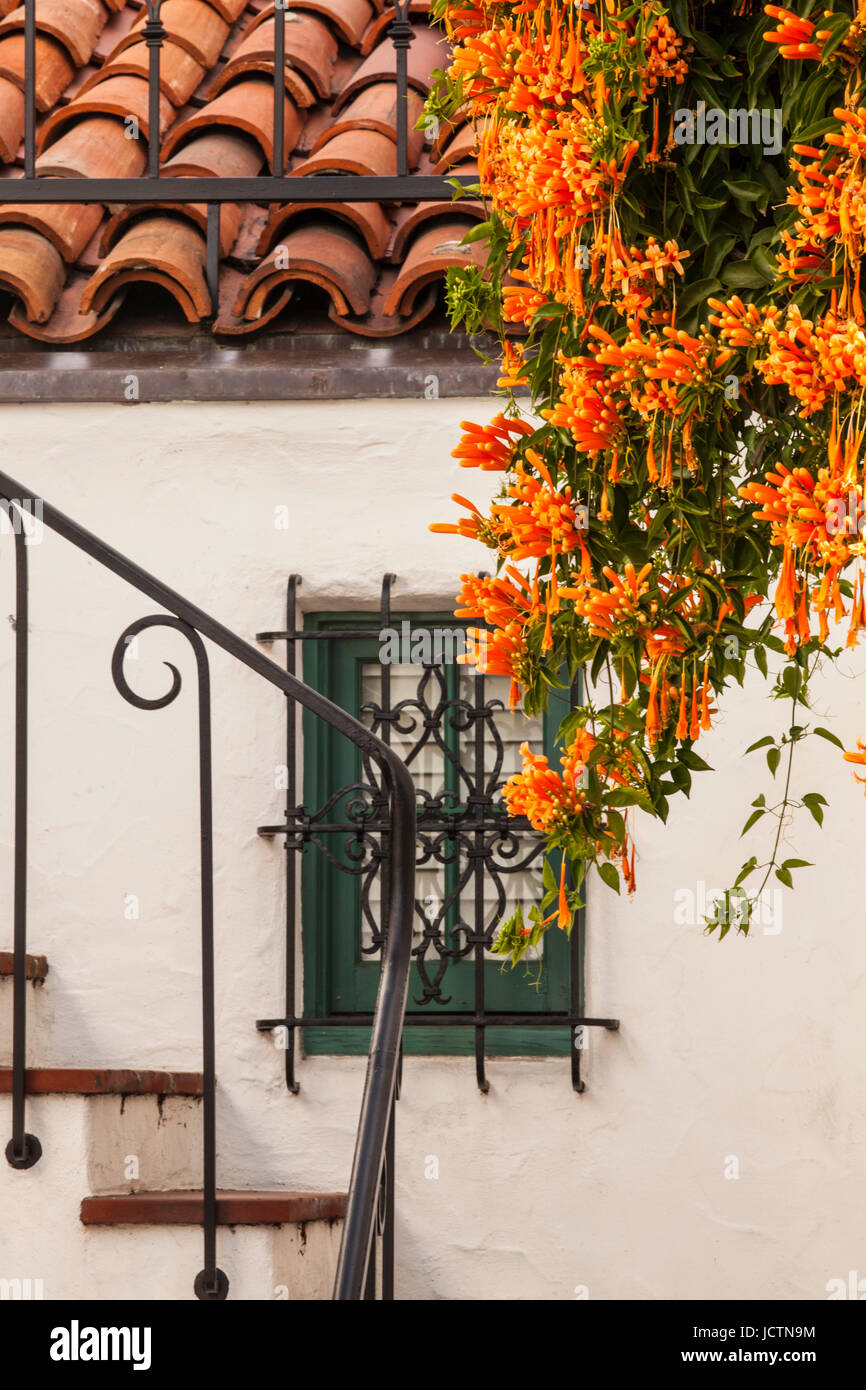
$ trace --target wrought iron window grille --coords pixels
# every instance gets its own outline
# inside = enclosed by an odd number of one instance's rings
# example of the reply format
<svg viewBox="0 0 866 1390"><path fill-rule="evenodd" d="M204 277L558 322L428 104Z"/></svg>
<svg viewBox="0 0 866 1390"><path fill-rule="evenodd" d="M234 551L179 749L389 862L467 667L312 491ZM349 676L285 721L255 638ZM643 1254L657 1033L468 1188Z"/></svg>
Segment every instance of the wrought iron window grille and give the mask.
<svg viewBox="0 0 866 1390"><path fill-rule="evenodd" d="M381 696L362 705L372 731L389 747L402 737L398 751L411 771L418 754L433 746L450 774L451 790L417 788L416 877L433 867L451 869L452 884L434 904L419 886L414 903L413 974L404 1026L472 1029L477 1085L482 1093L488 1092L485 1042L489 1030L540 1028L567 1031L573 1089L584 1092L581 1063L586 1028L618 1029L618 1019L589 1017L582 1013L584 917L580 912L569 941L569 1008L565 1011L498 1010L489 1006L485 972L497 923L505 913L508 879L540 863L543 842L525 820L509 817L500 800L504 750L496 718L505 705L489 695L489 678L474 671L469 677L470 699L448 694L441 663L420 661L417 687L409 698L395 698L392 665L383 655L382 633L392 630L392 587L395 575L384 575L377 626L304 628L298 616L299 575L288 579L285 630L258 633L259 643L286 642L286 671L296 675L300 644L373 639L379 644L378 679ZM297 710L291 697L287 699L286 770L287 802L284 823L259 826L259 834L267 838L284 837L286 852L286 964L284 1017L259 1020L260 1031L284 1030L286 1085L296 1094L296 1034L305 1030L356 1029L371 1022L370 1012L331 1010L321 1017L297 1012L298 954L301 948L297 906L300 856L312 853L326 860L327 872L359 879L360 955L374 958L382 951L389 890L386 870L390 825L379 774L364 757L360 779L328 793L320 806L306 807L300 799L302 779L297 738ZM462 961L472 967L472 1008L454 1010L448 975ZM470 920L447 921L471 902Z"/></svg>

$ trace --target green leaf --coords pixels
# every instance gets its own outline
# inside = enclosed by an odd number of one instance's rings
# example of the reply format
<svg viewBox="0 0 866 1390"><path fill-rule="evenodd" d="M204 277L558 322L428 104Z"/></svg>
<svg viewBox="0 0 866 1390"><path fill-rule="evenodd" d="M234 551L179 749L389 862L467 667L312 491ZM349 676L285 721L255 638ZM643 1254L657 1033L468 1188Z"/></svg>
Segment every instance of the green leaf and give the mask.
<svg viewBox="0 0 866 1390"><path fill-rule="evenodd" d="M756 202L769 194L766 185L747 180L723 180L724 185L728 188L734 197L747 202Z"/></svg>
<svg viewBox="0 0 866 1390"><path fill-rule="evenodd" d="M763 276L755 267L744 261L730 263L721 272L721 277L724 284L732 288L757 288L764 287L766 283Z"/></svg>
<svg viewBox="0 0 866 1390"><path fill-rule="evenodd" d="M790 873L785 867L775 869L775 874L778 880L788 887L793 889L793 881Z"/></svg>
<svg viewBox="0 0 866 1390"><path fill-rule="evenodd" d="M781 750L776 747L769 749L766 755L767 764L774 777L781 757Z"/></svg>
<svg viewBox="0 0 866 1390"><path fill-rule="evenodd" d="M692 750L688 749L681 749L679 755L680 761L690 768L695 771L713 770L711 766Z"/></svg>
<svg viewBox="0 0 866 1390"><path fill-rule="evenodd" d="M782 868L787 869L792 869L802 867L814 867L814 864L808 861L796 858L790 858L783 861Z"/></svg>
<svg viewBox="0 0 866 1390"><path fill-rule="evenodd" d="M751 744L745 751L746 754L759 749L765 746L776 743L772 736L768 735Z"/></svg>
<svg viewBox="0 0 866 1390"><path fill-rule="evenodd" d="M618 894L620 893L620 883L619 874L614 865L608 862L603 862L597 866L599 875L606 884Z"/></svg>
<svg viewBox="0 0 866 1390"><path fill-rule="evenodd" d="M763 808L759 808L752 813L749 817L740 833L740 838L742 838L754 824L767 813Z"/></svg>
<svg viewBox="0 0 866 1390"><path fill-rule="evenodd" d="M836 735L824 728L819 726L812 731L817 735L830 742L844 751L844 745Z"/></svg>

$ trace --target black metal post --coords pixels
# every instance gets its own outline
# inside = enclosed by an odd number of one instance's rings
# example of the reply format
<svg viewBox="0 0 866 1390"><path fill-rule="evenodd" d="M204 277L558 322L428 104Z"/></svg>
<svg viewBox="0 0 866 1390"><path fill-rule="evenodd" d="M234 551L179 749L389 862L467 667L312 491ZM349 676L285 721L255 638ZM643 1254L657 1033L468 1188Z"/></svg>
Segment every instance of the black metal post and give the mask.
<svg viewBox="0 0 866 1390"><path fill-rule="evenodd" d="M411 0L395 0L395 19L387 31L395 49L396 63L397 98L397 177L407 177L409 168L408 151L408 84L407 65L408 47L414 39L414 30L408 20L409 4Z"/></svg>
<svg viewBox="0 0 866 1390"><path fill-rule="evenodd" d="M285 114L285 25L287 0L275 0L274 11L275 28L274 33L274 84L273 97L274 101L273 120L273 174L277 177L284 176L286 163L284 118Z"/></svg>
<svg viewBox="0 0 866 1390"><path fill-rule="evenodd" d="M216 316L219 310L219 279L221 220L221 203L211 201L207 206L206 241L206 276L211 305L212 314Z"/></svg>
<svg viewBox="0 0 866 1390"><path fill-rule="evenodd" d="M285 993L287 1017L294 1015L296 1007L296 955L297 951L296 928L297 860L299 850L287 837L285 845L286 863L286 959ZM286 819L288 824L290 815L297 804L297 705L292 696L286 695L287 728L286 732L287 796ZM302 581L300 575L290 575L287 589L286 618L287 635L286 670L293 678L297 672L297 646L294 634L297 628L297 590ZM286 1085L290 1092L297 1094L299 1089L294 1070L296 1038L296 1029L289 1024L286 1035L285 1070Z"/></svg>
<svg viewBox="0 0 866 1390"><path fill-rule="evenodd" d="M160 18L162 0L147 0L147 18L143 30L144 39L149 51L148 106L149 131L148 136L148 173L150 178L156 179L160 177L160 62L161 50L167 32Z"/></svg>
<svg viewBox="0 0 866 1390"><path fill-rule="evenodd" d="M35 179L35 125L36 119L35 96L35 0L24 0L25 10L25 60L24 64L25 124L25 179Z"/></svg>
<svg viewBox="0 0 866 1390"><path fill-rule="evenodd" d="M14 534L16 573L15 651L15 741L13 943L13 1043L12 1066L12 1137L4 1151L11 1167L22 1170L35 1166L43 1152L37 1137L25 1132L26 1050L26 1020L27 878L29 648L29 594L26 540L22 509L10 501L1 504Z"/></svg>
<svg viewBox="0 0 866 1390"><path fill-rule="evenodd" d="M228 1278L216 1265L215 978L214 972L212 755L210 681L207 653L198 632L182 619L157 614L137 621L125 630L115 647L112 659L112 675L118 691L135 707L149 710L162 709L174 701L181 689L181 675L171 663L165 663L172 674L172 684L166 696L150 699L139 696L129 687L123 667L124 656L132 639L151 627L162 626L180 631L191 644L196 658L198 687L200 825L203 1079L203 1198L204 1268L196 1277L194 1286L197 1297L202 1300L224 1300L228 1292Z"/></svg>

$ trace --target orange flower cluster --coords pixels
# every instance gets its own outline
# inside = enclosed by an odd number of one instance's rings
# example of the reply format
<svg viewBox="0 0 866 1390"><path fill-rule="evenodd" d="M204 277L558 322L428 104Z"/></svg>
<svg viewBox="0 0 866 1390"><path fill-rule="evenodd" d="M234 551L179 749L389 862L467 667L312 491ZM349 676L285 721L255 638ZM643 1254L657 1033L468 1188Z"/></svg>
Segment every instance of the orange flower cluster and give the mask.
<svg viewBox="0 0 866 1390"><path fill-rule="evenodd" d="M586 805L586 796L582 786L590 754L597 745L597 739L586 729L580 729L561 757L562 774L550 767L546 756L532 752L526 742L521 747L522 769L508 780L503 789L503 799L511 816L526 818L535 831L546 835L571 828L572 822L581 815ZM620 785L636 785L638 780L630 756L626 754L620 767L610 766L604 756L597 761L596 770L600 777L609 779ZM625 837L615 851L620 858L623 877L630 894L635 888L635 850L627 831ZM567 926L570 920L565 899L564 860L563 861L557 918L559 926Z"/></svg>
<svg viewBox="0 0 866 1390"><path fill-rule="evenodd" d="M852 318L840 319L832 310L814 321L804 319L797 305L791 305L782 324L776 308L766 311L764 318L764 355L756 359L755 366L769 384L783 384L801 404L800 415L806 418L825 408L837 392L859 392L866 384L866 330Z"/></svg>
<svg viewBox="0 0 866 1390"><path fill-rule="evenodd" d="M839 250L844 255L844 286L839 308L843 311L850 311L859 323L865 322L860 295L860 267L866 244L866 110L858 106L835 108L833 114L840 128L824 135L824 149L811 145L796 145L791 167L797 176L797 186L788 189L788 202L797 209L799 216L792 230L782 230L784 252L779 255L780 270L793 284L803 283L828 267L831 257L834 261Z"/></svg>
<svg viewBox="0 0 866 1390"><path fill-rule="evenodd" d="M760 505L756 517L770 523L773 544L784 547L784 557L775 599L776 614L785 625L787 651L791 654L811 637L810 613L813 608L819 617L819 639L823 644L829 632L828 613L832 607L835 622L848 614L839 587L839 575L851 560L866 553L861 535L866 516L862 483L857 480L857 457L862 434L848 439L843 448L834 440L834 465L818 471L817 478L805 467L790 469L780 463L766 475L766 484L750 483L739 490L746 500ZM854 645L864 625L862 572L858 579L849 627L848 646Z"/></svg>
<svg viewBox="0 0 866 1390"><path fill-rule="evenodd" d="M607 215L640 147L635 139L603 151L605 103L610 96L601 70L589 75L600 46L620 55L626 88L646 99L663 83L680 83L688 73L684 46L661 7L650 4L624 18L607 2L601 12L563 0L548 0L543 7L526 3L507 11L483 4L446 13L446 30L457 44L449 76L458 83L480 127L479 176L493 207L514 227L515 238L527 234L524 285L510 285L505 297L506 321L528 324L536 308L552 295L574 308L583 308L584 249L580 230L591 224L597 252ZM678 268L682 254L670 242L663 252L651 242L644 254L618 247L615 226L608 228L605 280L630 285L633 280L656 279L664 260ZM635 300L641 311L650 297L645 287ZM653 159L658 152L658 115L656 111ZM535 288L543 283L547 294L539 297Z"/></svg>
<svg viewBox="0 0 866 1390"><path fill-rule="evenodd" d="M577 756L573 746L562 755L563 776L550 768L547 757L531 752L527 743L521 745L522 771L512 776L503 788L503 798L510 814L516 817L525 817L537 832L547 834L552 830L566 825L569 819L582 811L586 799L580 785L585 766Z"/></svg>
<svg viewBox="0 0 866 1390"><path fill-rule="evenodd" d="M487 626L483 628L471 627L467 629L467 650L459 659L462 663L473 666L481 673L505 675L511 680L510 703L513 708L517 704L530 676L531 661L527 643L528 629L541 618L542 610L538 580L531 585L514 566L508 565L504 577L462 576L463 585L455 612L456 617L482 620Z"/></svg>
<svg viewBox="0 0 866 1390"><path fill-rule="evenodd" d="M815 24L808 20L801 18L789 10L774 4L764 5L765 14L779 21L779 27L763 34L766 41L780 45L781 57L792 60L812 59L821 60L824 41L829 37L830 30L818 30Z"/></svg>
<svg viewBox="0 0 866 1390"><path fill-rule="evenodd" d="M597 325L589 326L589 355L576 358L562 358L561 397L555 406L541 412L552 424L569 429L579 449L591 453L611 451L614 455L610 476L616 482L619 455L629 436L628 410L634 411L641 421L654 423L661 416L658 459L654 447L655 427L651 432L645 461L649 481L670 488L673 482L673 420L680 421L683 458L690 469L697 465L690 441L698 391L719 376L733 355L731 348L720 348L706 331L699 339L668 325L644 337L636 324L621 344Z"/></svg>
<svg viewBox="0 0 866 1390"><path fill-rule="evenodd" d="M477 467L484 471L505 471L512 466L515 448L521 437L534 434L533 427L524 421L499 413L488 425L479 425L469 421L460 422L464 433L457 448L452 451L452 456L458 459L462 467Z"/></svg>

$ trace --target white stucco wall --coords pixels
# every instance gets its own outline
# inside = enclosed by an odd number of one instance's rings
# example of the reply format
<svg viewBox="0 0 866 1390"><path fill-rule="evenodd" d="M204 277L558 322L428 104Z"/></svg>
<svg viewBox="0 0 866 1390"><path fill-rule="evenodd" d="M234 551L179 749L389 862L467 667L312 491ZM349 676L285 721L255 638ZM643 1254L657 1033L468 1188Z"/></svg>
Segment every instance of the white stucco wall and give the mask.
<svg viewBox="0 0 866 1390"><path fill-rule="evenodd" d="M692 801L673 801L668 827L644 824L639 832L638 895L629 903L593 887L590 900L588 1010L622 1019L620 1034L590 1034L584 1096L573 1095L566 1060L490 1059L490 1095L476 1092L472 1059L407 1059L398 1117L399 1290L404 1299L825 1298L827 1281L866 1271L866 1233L860 1173L866 1127L866 982L861 855L866 804L839 753L813 739L796 763L795 788L822 791L831 801L822 832L806 816L792 829L790 854L815 861L785 898L781 928L719 943L674 920L677 891L727 884L760 836L737 842L750 800L770 787L761 755L741 756L752 739L784 727L786 707L766 702L763 685L731 693L717 728L699 746L718 773L696 777ZM478 547L427 532L427 522L454 516L453 489L483 501L498 477L459 469L450 456L462 418L489 419L485 401L412 401L316 404L5 407L2 418L3 467L245 636L282 625L286 574L301 571L308 608L375 604L383 570L396 571L395 607L449 606L461 570L481 565ZM197 787L193 663L181 637L157 631L142 637L135 688L150 696L166 689L162 660L175 660L187 677L186 695L165 711L139 712L121 700L110 681L110 651L123 626L154 607L55 537L32 549L31 949L48 953L52 972L32 1011L31 1064L197 1068L199 1064ZM283 760L282 698L213 651L220 1186L333 1189L347 1182L363 1074L363 1059L311 1058L300 1064L301 1094L288 1097L281 1081L282 1055L253 1022L281 1012L283 851L256 836L256 826L280 816L273 768ZM183 1275L162 1280L163 1293L180 1297L198 1267L195 1234L83 1231L76 1208L88 1185L83 1103L43 1098L32 1109L47 1155L30 1174L0 1166L0 1275L43 1278L46 1296L149 1296L153 1270L181 1261ZM814 687L818 723L831 724L849 747L866 731L862 652ZM224 1237L222 1261L243 1297L272 1296L260 1233ZM11 744L0 738L0 948L11 946ZM0 639L0 729L11 729L11 633ZM0 616L13 612L10 541L0 549ZM125 919L125 894L140 898L140 920ZM289 506L289 529L274 527L275 507ZM0 983L0 1011L9 1011L11 987ZM10 1103L2 1097L4 1144Z"/></svg>

